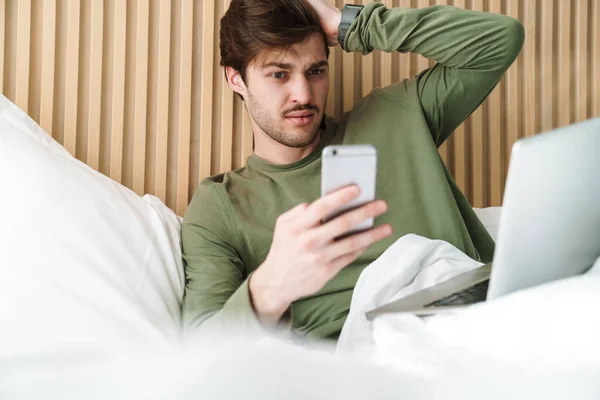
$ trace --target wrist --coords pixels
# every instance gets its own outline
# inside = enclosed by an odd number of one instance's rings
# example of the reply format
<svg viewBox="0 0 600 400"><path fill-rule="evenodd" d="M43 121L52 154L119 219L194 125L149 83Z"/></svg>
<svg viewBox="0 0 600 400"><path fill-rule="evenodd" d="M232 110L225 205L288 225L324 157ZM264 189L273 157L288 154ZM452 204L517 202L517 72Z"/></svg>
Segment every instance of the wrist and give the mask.
<svg viewBox="0 0 600 400"><path fill-rule="evenodd" d="M338 27L338 35L337 39L341 46L344 51L348 51L348 46L346 42L346 35L349 29L352 24L358 17L364 7L363 5L350 4L346 4L343 9L340 13L340 19Z"/></svg>
<svg viewBox="0 0 600 400"><path fill-rule="evenodd" d="M278 322L292 303L285 300L274 290L272 286L266 283L260 269L260 268L251 275L248 283L251 300L252 305L256 314L260 320L267 322Z"/></svg>

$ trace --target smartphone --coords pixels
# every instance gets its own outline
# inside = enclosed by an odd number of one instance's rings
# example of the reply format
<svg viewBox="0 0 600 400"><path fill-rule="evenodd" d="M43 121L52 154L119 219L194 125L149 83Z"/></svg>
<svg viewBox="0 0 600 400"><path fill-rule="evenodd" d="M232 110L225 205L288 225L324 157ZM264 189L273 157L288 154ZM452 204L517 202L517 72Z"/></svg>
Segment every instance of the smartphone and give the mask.
<svg viewBox="0 0 600 400"><path fill-rule="evenodd" d="M321 197L349 185L356 184L360 189L360 196L352 201L329 214L323 221L324 223L344 213L374 200L375 196L377 155L375 147L371 145L337 145L325 147L322 152L321 191ZM362 222L343 236L372 228L374 223L373 217Z"/></svg>

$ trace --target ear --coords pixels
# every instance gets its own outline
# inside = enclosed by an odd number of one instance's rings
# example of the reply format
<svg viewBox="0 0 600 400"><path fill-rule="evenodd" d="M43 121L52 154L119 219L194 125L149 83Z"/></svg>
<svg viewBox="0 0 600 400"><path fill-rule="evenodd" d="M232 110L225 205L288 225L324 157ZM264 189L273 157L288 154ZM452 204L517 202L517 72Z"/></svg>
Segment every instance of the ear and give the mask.
<svg viewBox="0 0 600 400"><path fill-rule="evenodd" d="M240 73L232 67L227 66L225 69L226 74L228 83L232 90L237 93L243 97L245 97L246 91L246 86L242 78Z"/></svg>

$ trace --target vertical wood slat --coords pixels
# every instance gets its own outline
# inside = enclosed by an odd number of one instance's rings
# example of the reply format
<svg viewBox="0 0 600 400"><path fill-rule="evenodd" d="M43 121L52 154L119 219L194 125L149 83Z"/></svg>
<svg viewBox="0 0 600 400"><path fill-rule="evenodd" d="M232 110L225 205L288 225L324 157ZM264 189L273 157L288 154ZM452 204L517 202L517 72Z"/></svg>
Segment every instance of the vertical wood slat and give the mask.
<svg viewBox="0 0 600 400"><path fill-rule="evenodd" d="M587 69L588 43L587 18L588 20L588 0L576 0L575 5L576 23L575 42L576 46L575 71L575 91L574 102L575 108L574 116L576 121L584 121L587 117L587 109L589 100L588 95L588 73Z"/></svg>
<svg viewBox="0 0 600 400"><path fill-rule="evenodd" d="M483 207L486 203L484 176L486 176L485 171L485 156L484 141L485 129L483 119L483 109L480 107L473 112L470 118L471 129L470 133L471 145L471 168L472 196L471 201L474 207ZM483 11L483 0L472 0L472 9L478 11Z"/></svg>
<svg viewBox="0 0 600 400"><path fill-rule="evenodd" d="M102 90L103 38L104 14L104 0L91 0L91 7L90 30L90 49L88 107L87 113L88 123L88 132L87 163L96 170L99 170L100 154Z"/></svg>
<svg viewBox="0 0 600 400"><path fill-rule="evenodd" d="M40 80L40 108L39 112L40 118L40 126L52 136L53 116L54 82L55 68L56 38L56 0L44 0L42 12L42 44L41 49L42 53L41 57Z"/></svg>
<svg viewBox="0 0 600 400"><path fill-rule="evenodd" d="M486 129L488 133L489 143L489 159L488 157L489 167L486 179L489 185L489 200L491 204L500 204L502 200L502 184L504 180L503 172L504 170L503 162L502 125L502 117L501 113L502 107L502 97L503 81L501 81L495 89L491 93L485 105L487 108L487 124ZM501 14L501 1L491 1L489 11L497 14Z"/></svg>
<svg viewBox="0 0 600 400"><path fill-rule="evenodd" d="M155 179L155 195L165 202L167 194L167 153L168 137L169 133L168 128L169 109L170 65L169 58L164 55L171 55L170 35L171 27L171 1L159 1L158 16L158 47L157 51L158 57L157 63L156 122Z"/></svg>
<svg viewBox="0 0 600 400"><path fill-rule="evenodd" d="M591 80L592 78L591 91L592 97L590 107L592 115L589 117L600 116L600 1L594 0L592 3L592 8L590 14L590 24L592 28L591 43L591 57L592 63Z"/></svg>
<svg viewBox="0 0 600 400"><path fill-rule="evenodd" d="M354 53L343 51L340 46L336 46L342 54L341 60L342 60L342 101L342 112L350 111L354 105L354 96L356 81L354 60L355 60ZM338 0L338 8L342 8L343 6Z"/></svg>
<svg viewBox="0 0 600 400"><path fill-rule="evenodd" d="M253 153L254 147L253 128L251 118L245 102L244 101L244 106L242 122L242 157L245 165L245 160ZM328 93L328 103L332 108L334 110L337 102L334 89L337 87L337 78L332 82L334 83L330 88L330 93ZM334 48L330 55L330 71L335 71L336 62L335 61L336 54ZM333 111L328 115L333 115L334 111Z"/></svg>
<svg viewBox="0 0 600 400"><path fill-rule="evenodd" d="M342 80L343 98L343 112L350 111L354 106L354 92L356 77L355 78L354 57L354 53L343 51L342 62L343 60L343 76Z"/></svg>
<svg viewBox="0 0 600 400"><path fill-rule="evenodd" d="M80 3L77 1L66 2L67 10L67 16L66 27L67 31L66 38L66 62L65 66L66 70L65 91L64 124L64 146L72 155L76 155L77 128L78 94L79 49Z"/></svg>
<svg viewBox="0 0 600 400"><path fill-rule="evenodd" d="M362 59L361 73L362 71L361 86L361 97L367 96L373 89L373 85L374 63L373 54L371 53L367 55Z"/></svg>
<svg viewBox="0 0 600 400"><path fill-rule="evenodd" d="M25 112L28 112L30 68L31 12L31 0L20 0L17 4L17 23L16 52L16 73L15 98L14 103Z"/></svg>
<svg viewBox="0 0 600 400"><path fill-rule="evenodd" d="M539 129L542 131L547 131L553 128L553 98L554 100L553 83L554 76L553 67L553 32L555 28L553 20L553 10L551 2L541 1L539 5L541 9L540 24L541 22L540 37L540 70L538 83L540 92L540 97L539 101L540 107L540 124Z"/></svg>
<svg viewBox="0 0 600 400"><path fill-rule="evenodd" d="M336 52L337 48L333 47L335 48L330 48L329 63L329 69L330 83L329 90L327 98L326 111L326 115L333 117L335 117L336 103L336 93L338 85L339 79L336 73Z"/></svg>
<svg viewBox="0 0 600 400"><path fill-rule="evenodd" d="M202 50L203 58L202 56L201 92L201 102L200 111L201 119L199 176L204 177L211 175L212 124L213 94L213 77L214 73L213 69L214 57L213 42L215 39L214 27L215 29L215 2L205 1L203 5Z"/></svg>
<svg viewBox="0 0 600 400"><path fill-rule="evenodd" d="M175 210L179 215L184 213L188 203L189 187L189 171L190 137L191 109L192 63L193 13L193 0L182 0L181 9L180 55L179 64L180 68L178 93L179 97L178 134L178 153L177 176L176 205Z"/></svg>
<svg viewBox="0 0 600 400"><path fill-rule="evenodd" d="M110 157L110 177L117 182L122 182L123 151L124 135L124 106L126 45L126 15L127 11L126 2L114 1L114 12L112 16L114 23L114 27L112 63L113 73L111 105L111 125L110 132L111 136Z"/></svg>
<svg viewBox="0 0 600 400"><path fill-rule="evenodd" d="M557 42L557 52L568 56L558 58L558 63L556 75L558 81L556 97L560 98L561 103L567 105L567 107L558 107L556 111L558 127L568 125L571 121L571 115L570 111L571 107L571 59L570 55L571 47L571 2L559 1L557 10L559 19L558 26L554 29L558 29Z"/></svg>
<svg viewBox="0 0 600 400"><path fill-rule="evenodd" d="M0 93L4 93L4 82L5 50L5 46L6 40L5 36L6 14L6 1L0 1Z"/></svg>
<svg viewBox="0 0 600 400"><path fill-rule="evenodd" d="M148 0L137 0L135 4L136 16L135 49L135 78L134 101L134 110L133 133L134 137L133 158L133 173L132 188L137 194L142 195L144 194L146 154L146 117L148 86L148 53L149 31L149 4Z"/></svg>
<svg viewBox="0 0 600 400"><path fill-rule="evenodd" d="M591 97L591 104L590 106L592 114L590 117L596 116L600 116L600 2L596 0L597 1L592 1L592 9L590 13L590 24L592 28L591 43L591 52L592 68L591 75L592 83L591 88L592 92Z"/></svg>
<svg viewBox="0 0 600 400"><path fill-rule="evenodd" d="M536 62L537 58L536 53L537 37L536 39L537 25L536 4L537 0L525 0L524 9L524 17L525 41L522 53L524 64L524 105L523 103L524 111L523 117L525 122L525 136L533 136L537 131L537 104L536 87L537 67Z"/></svg>
<svg viewBox="0 0 600 400"><path fill-rule="evenodd" d="M229 87L224 77L221 80L222 93L221 112L221 131L220 154L220 167L218 172L226 172L232 169L232 157L233 135L233 121L234 117L233 113L234 105L234 92ZM228 9L231 0L224 0L224 10Z"/></svg>
<svg viewBox="0 0 600 400"><path fill-rule="evenodd" d="M504 155L506 165L509 165L510 153L510 149L512 145L520 136L520 122L521 98L520 94L522 87L519 81L521 72L520 69L519 60L515 60L507 72L505 76L507 84L505 109L506 111L506 120L504 136L507 150ZM519 4L521 0L507 0L507 14L517 19L520 19L519 12Z"/></svg>
<svg viewBox="0 0 600 400"><path fill-rule="evenodd" d="M343 50L338 46L330 48L329 65L330 85L327 99L326 114L335 118L339 117L338 110L341 110L339 102L343 103L342 92L341 93L343 81L339 78L342 74L343 58ZM335 4L338 8L342 7L342 0L332 0L332 3Z"/></svg>

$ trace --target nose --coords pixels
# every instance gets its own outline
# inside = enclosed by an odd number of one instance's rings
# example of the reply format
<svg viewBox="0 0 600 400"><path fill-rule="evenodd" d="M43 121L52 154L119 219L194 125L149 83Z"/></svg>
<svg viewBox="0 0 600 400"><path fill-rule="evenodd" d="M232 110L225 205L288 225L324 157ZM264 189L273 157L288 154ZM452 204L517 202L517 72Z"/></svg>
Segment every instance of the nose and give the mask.
<svg viewBox="0 0 600 400"><path fill-rule="evenodd" d="M303 75L298 77L293 81L290 94L291 100L292 102L302 104L309 104L312 96L312 88L306 76Z"/></svg>

